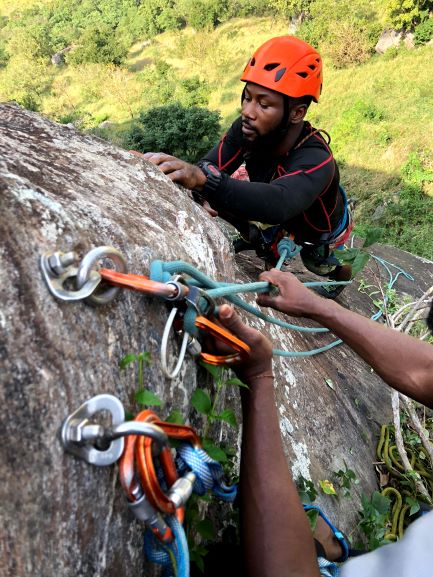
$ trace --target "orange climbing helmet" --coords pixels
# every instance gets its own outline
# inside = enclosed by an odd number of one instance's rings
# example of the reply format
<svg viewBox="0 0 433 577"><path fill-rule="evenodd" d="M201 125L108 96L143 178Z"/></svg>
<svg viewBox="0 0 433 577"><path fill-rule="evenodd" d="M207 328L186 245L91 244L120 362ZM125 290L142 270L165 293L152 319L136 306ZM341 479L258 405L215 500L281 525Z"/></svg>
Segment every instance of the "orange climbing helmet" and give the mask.
<svg viewBox="0 0 433 577"><path fill-rule="evenodd" d="M286 35L270 39L257 49L247 64L241 77L242 81L254 83L291 97L311 96L318 103L321 92L323 79L321 56L312 46L300 39L293 36Z"/></svg>

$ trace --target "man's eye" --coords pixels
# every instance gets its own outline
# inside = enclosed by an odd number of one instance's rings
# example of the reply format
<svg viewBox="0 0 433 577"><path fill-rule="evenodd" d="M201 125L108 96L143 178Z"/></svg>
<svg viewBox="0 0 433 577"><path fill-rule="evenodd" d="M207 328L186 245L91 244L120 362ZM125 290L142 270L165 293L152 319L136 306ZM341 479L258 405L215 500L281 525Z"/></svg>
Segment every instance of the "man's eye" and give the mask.
<svg viewBox="0 0 433 577"><path fill-rule="evenodd" d="M262 109L266 109L269 108L269 105L268 105L264 103L260 103L260 105Z"/></svg>

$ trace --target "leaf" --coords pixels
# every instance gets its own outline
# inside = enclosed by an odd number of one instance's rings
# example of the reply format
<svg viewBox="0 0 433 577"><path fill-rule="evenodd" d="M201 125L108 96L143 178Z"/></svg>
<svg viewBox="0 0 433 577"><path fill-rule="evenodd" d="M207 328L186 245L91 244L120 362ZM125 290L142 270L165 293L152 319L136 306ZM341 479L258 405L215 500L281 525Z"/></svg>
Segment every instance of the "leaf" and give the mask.
<svg viewBox="0 0 433 577"><path fill-rule="evenodd" d="M148 352L142 352L138 354L137 359L138 360L140 360L148 366L150 366L152 362L151 358L151 354Z"/></svg>
<svg viewBox="0 0 433 577"><path fill-rule="evenodd" d="M325 378L325 382L328 386L329 387L333 390L335 390L334 384L332 380L329 378Z"/></svg>
<svg viewBox="0 0 433 577"><path fill-rule="evenodd" d="M211 411L211 400L209 396L206 392L201 389L196 389L193 394L191 399L191 403L194 408L199 412L208 415Z"/></svg>
<svg viewBox="0 0 433 577"><path fill-rule="evenodd" d="M182 414L179 410L175 409L166 417L165 421L171 423L182 425L186 422L185 421Z"/></svg>
<svg viewBox="0 0 433 577"><path fill-rule="evenodd" d="M310 525L312 531L314 532L316 528L318 516L319 516L319 511L316 509L312 509L305 512L308 518Z"/></svg>
<svg viewBox="0 0 433 577"><path fill-rule="evenodd" d="M416 513L420 510L420 506L419 502L415 499L409 496L406 496L406 502L410 507L409 515L411 516L412 515Z"/></svg>
<svg viewBox="0 0 433 577"><path fill-rule="evenodd" d="M370 258L370 254L366 252L359 252L352 264L352 278L362 270L365 266Z"/></svg>
<svg viewBox="0 0 433 577"><path fill-rule="evenodd" d="M138 359L137 355L131 353L124 356L119 362L119 367L122 371L123 370L130 364L136 362Z"/></svg>
<svg viewBox="0 0 433 577"><path fill-rule="evenodd" d="M134 396L135 399L138 404L144 406L162 406L163 402L156 394L151 391L147 389L143 389L136 392Z"/></svg>
<svg viewBox="0 0 433 577"><path fill-rule="evenodd" d="M382 495L377 491L375 491L372 496L371 503L374 508L378 513L383 514L387 513L389 511L391 502L389 498Z"/></svg>
<svg viewBox="0 0 433 577"><path fill-rule="evenodd" d="M215 380L221 380L224 371L224 367L220 366L211 365L202 361L200 361L200 365L204 367L212 376Z"/></svg>
<svg viewBox="0 0 433 577"><path fill-rule="evenodd" d="M228 461L227 456L224 451L215 445L208 439L204 439L202 443L204 449L209 455L213 459L222 463Z"/></svg>
<svg viewBox="0 0 433 577"><path fill-rule="evenodd" d="M216 418L227 423L233 427L237 427L237 422L236 417L233 411L229 409L227 409L222 411L219 415L216 415Z"/></svg>
<svg viewBox="0 0 433 577"><path fill-rule="evenodd" d="M336 491L332 483L328 480L319 480L319 484L323 492L324 493L330 495L337 495Z"/></svg>
<svg viewBox="0 0 433 577"><path fill-rule="evenodd" d="M360 251L360 249L358 248L354 248L350 249L346 249L339 251L337 251L336 255L339 261L343 263L352 263L356 258Z"/></svg>
<svg viewBox="0 0 433 577"><path fill-rule="evenodd" d="M383 231L381 228L377 227L370 227L366 232L366 236L363 244L363 248L366 248L372 245L380 240L383 235Z"/></svg>
<svg viewBox="0 0 433 577"><path fill-rule="evenodd" d="M190 550L190 561L196 565L203 575L204 573L204 561L203 559L207 553L207 549L204 554L200 551L194 550Z"/></svg>
<svg viewBox="0 0 433 577"><path fill-rule="evenodd" d="M240 387L249 389L249 386L237 378L230 378L232 379L228 379L226 382L227 385L232 385Z"/></svg>
<svg viewBox="0 0 433 577"><path fill-rule="evenodd" d="M200 535L202 537L207 540L213 540L215 537L215 530L212 521L209 519L204 519L200 521L200 522L196 524L195 528Z"/></svg>

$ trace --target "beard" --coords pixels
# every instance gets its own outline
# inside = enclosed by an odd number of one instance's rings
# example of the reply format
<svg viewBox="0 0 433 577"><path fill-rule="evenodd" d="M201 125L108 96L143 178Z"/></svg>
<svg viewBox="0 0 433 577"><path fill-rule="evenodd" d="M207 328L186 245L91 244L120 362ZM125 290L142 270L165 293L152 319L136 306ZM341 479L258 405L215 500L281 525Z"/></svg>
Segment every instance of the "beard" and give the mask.
<svg viewBox="0 0 433 577"><path fill-rule="evenodd" d="M273 150L286 135L288 128L280 126L263 135L257 133L255 140L250 140L244 136L242 138L242 143L247 153L254 153L259 152L265 156L271 155Z"/></svg>

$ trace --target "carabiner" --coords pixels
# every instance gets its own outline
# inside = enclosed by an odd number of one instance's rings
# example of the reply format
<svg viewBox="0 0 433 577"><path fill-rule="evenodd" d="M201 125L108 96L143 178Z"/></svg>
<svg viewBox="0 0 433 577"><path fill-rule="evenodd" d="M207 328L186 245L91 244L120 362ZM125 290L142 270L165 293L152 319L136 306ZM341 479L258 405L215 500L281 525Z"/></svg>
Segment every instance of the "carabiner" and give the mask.
<svg viewBox="0 0 433 577"><path fill-rule="evenodd" d="M188 287L179 282L173 280L163 283L151 280L148 276L133 274L126 274L110 269L102 269L98 272L104 280L117 287L126 288L147 294L163 298L167 300L180 300L184 298L188 291Z"/></svg>
<svg viewBox="0 0 433 577"><path fill-rule="evenodd" d="M189 290L185 298L186 303L192 306L196 311L198 315L206 316L214 313L216 306L214 299L211 297L202 289L193 285L189 286Z"/></svg>
<svg viewBox="0 0 433 577"><path fill-rule="evenodd" d="M200 358L207 363L213 365L227 365L229 366L241 362L251 354L251 350L249 346L237 337L222 327L214 323L205 317L201 316L198 316L195 321L195 325L200 329L207 332L218 340L219 340L233 348L236 352L229 355L218 355L202 352L201 351Z"/></svg>
<svg viewBox="0 0 433 577"><path fill-rule="evenodd" d="M174 368L171 371L168 366L167 358L168 338L176 316L178 309L174 306L167 320L163 333L161 341L160 357L161 359L161 367L163 372L167 378L172 379L176 377L179 373L183 363L186 351L188 347L191 338L188 332L184 332L178 358L177 362Z"/></svg>
<svg viewBox="0 0 433 577"><path fill-rule="evenodd" d="M78 290L85 285L92 273L92 266L99 260L107 258L113 261L117 268L122 273L127 273L127 267L125 259L119 250L109 246L100 246L91 250L85 255L80 264L77 271L76 282ZM85 299L86 303L96 306L107 304L113 300L119 291L119 287L113 287L98 294L92 294Z"/></svg>
<svg viewBox="0 0 433 577"><path fill-rule="evenodd" d="M50 292L58 299L68 302L73 302L86 299L94 292L101 281L100 275L95 271L90 271L88 278L84 284L77 290L73 290L66 288L68 279L76 278L78 268L74 265L78 260L78 256L75 252L66 253L58 252L44 254L40 258L40 266L44 280Z"/></svg>

